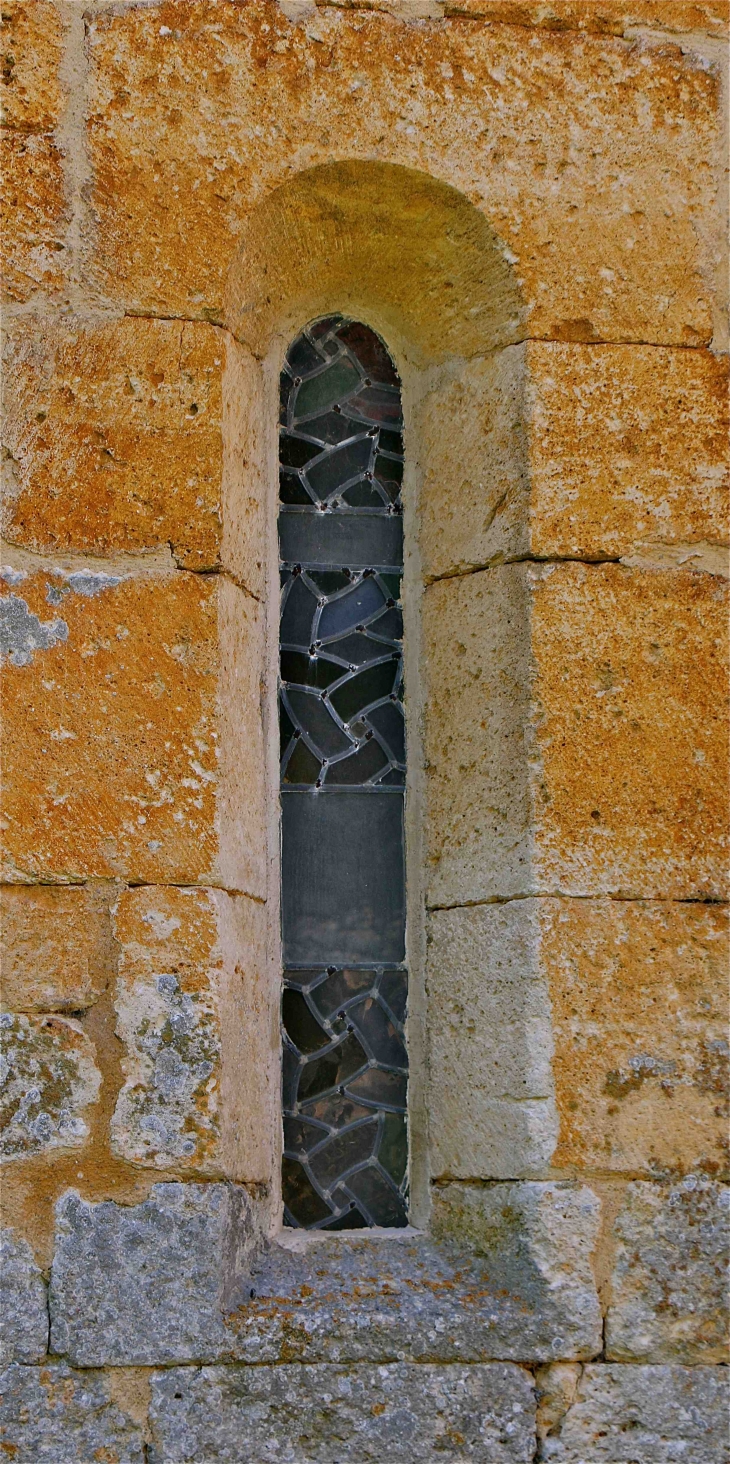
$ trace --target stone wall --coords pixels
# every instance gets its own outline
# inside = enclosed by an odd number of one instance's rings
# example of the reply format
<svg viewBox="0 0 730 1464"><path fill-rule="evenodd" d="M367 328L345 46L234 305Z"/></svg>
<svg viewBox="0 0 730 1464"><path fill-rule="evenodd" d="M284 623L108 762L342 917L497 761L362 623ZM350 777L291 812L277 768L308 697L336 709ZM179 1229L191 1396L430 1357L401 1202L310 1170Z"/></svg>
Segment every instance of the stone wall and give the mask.
<svg viewBox="0 0 730 1464"><path fill-rule="evenodd" d="M206 1464L226 1460L431 1460L725 1463L727 1184L727 651L726 0L333 0L4 0L3 16L5 246L2 606L3 740L2 1441L8 1458L69 1464ZM308 1236L279 1230L278 847L276 792L275 432L277 378L286 344L310 317L336 309L360 315L384 336L399 365L406 413L406 579L412 1228L402 1233Z"/></svg>

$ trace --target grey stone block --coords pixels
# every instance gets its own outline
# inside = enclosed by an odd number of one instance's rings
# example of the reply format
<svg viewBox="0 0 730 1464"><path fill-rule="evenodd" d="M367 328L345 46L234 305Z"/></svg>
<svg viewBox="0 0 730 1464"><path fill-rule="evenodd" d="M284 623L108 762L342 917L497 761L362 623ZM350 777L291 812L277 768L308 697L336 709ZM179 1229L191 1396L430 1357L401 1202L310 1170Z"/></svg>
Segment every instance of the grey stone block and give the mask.
<svg viewBox="0 0 730 1464"><path fill-rule="evenodd" d="M243 1188L223 1183L197 1184L165 1183L154 1186L146 1202L129 1208L110 1202L90 1204L72 1190L58 1202L56 1246L50 1288L52 1350L83 1366L110 1364L157 1364L218 1356L227 1351L223 1312L239 1304L248 1275L252 1251L260 1240L256 1208Z"/></svg>
<svg viewBox="0 0 730 1464"><path fill-rule="evenodd" d="M443 1366L400 1364L376 1367L307 1366L178 1368L153 1376L151 1417L153 1440L148 1457L151 1464L209 1464L247 1464L275 1458L279 1464L350 1464L382 1463L393 1450L408 1462L472 1460L474 1464L526 1464L533 1459L535 1444L535 1407L532 1377L514 1365Z"/></svg>
<svg viewBox="0 0 730 1464"><path fill-rule="evenodd" d="M43 1357L47 1350L49 1325L46 1287L29 1245L11 1229L5 1229L0 1232L0 1363L4 1366L10 1362L32 1363Z"/></svg>
<svg viewBox="0 0 730 1464"><path fill-rule="evenodd" d="M140 1429L111 1399L108 1377L96 1372L74 1372L64 1364L48 1364L40 1367L13 1364L0 1377L0 1451L15 1464L98 1464L102 1461L115 1464L144 1464L143 1438Z"/></svg>
<svg viewBox="0 0 730 1464"><path fill-rule="evenodd" d="M591 1364L585 1367L572 1405L556 1430L543 1440L541 1458L551 1464L674 1464L726 1464L730 1456L727 1433L728 1377L726 1368L652 1365Z"/></svg>
<svg viewBox="0 0 730 1464"><path fill-rule="evenodd" d="M728 1259L730 1191L714 1183L692 1176L670 1187L642 1180L628 1185L624 1204L616 1220L617 1245L612 1280L612 1303L607 1313L606 1352L610 1360L715 1364L728 1358L726 1280Z"/></svg>

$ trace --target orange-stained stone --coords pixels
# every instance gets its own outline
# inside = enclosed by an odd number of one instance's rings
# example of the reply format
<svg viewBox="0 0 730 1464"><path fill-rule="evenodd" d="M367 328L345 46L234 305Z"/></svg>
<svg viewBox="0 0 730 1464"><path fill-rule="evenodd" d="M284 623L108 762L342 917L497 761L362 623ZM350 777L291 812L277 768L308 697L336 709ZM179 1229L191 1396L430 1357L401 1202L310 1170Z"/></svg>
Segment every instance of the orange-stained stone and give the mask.
<svg viewBox="0 0 730 1464"><path fill-rule="evenodd" d="M726 897L728 839L726 706L728 583L711 575L678 571L639 571L612 565L587 566L567 563L529 572L532 585L531 647L536 666L533 696L533 792L536 844L535 867L538 886L577 894L618 893L634 896L706 899Z"/></svg>
<svg viewBox="0 0 730 1464"><path fill-rule="evenodd" d="M704 30L711 36L727 34L728 20L728 0L552 0L552 4L539 0L445 0L445 14L484 18L493 23L544 28L552 30L581 30L620 35L632 27L656 28L676 32Z"/></svg>
<svg viewBox="0 0 730 1464"><path fill-rule="evenodd" d="M207 324L129 319L104 324L75 321L44 325L25 320L19 322L5 346L5 370L13 385L4 438L14 460L14 493L5 506L5 532L14 543L49 552L68 550L97 553L154 549L171 544L178 561L188 568L207 569L217 564L220 528L221 428L221 378L226 351L224 334Z"/></svg>
<svg viewBox="0 0 730 1464"><path fill-rule="evenodd" d="M514 564L437 582L426 590L424 609L425 746L427 785L428 904L447 906L521 894L621 895L634 898L716 899L725 896L728 835L725 709L727 692L727 582L711 574L565 562L542 567Z"/></svg>
<svg viewBox="0 0 730 1464"><path fill-rule="evenodd" d="M539 901L540 963L548 983L552 1013L554 1083L560 1128L552 1165L615 1172L684 1172L699 1168L715 1175L727 1169L727 1013L728 911L724 906L683 903L569 899Z"/></svg>
<svg viewBox="0 0 730 1464"><path fill-rule="evenodd" d="M258 604L223 578L175 572L157 576L133 576L126 570L60 572L50 567L8 585L4 603L11 649L4 679L4 804L6 876L13 882L119 877L141 882L224 883L259 893L263 876L261 738L259 698L260 634ZM218 723L225 714L235 722L238 744L226 755L237 764L233 792L219 762ZM238 629L238 644L230 654L223 629L233 613Z"/></svg>
<svg viewBox="0 0 730 1464"><path fill-rule="evenodd" d="M2 954L1 994L3 1005L16 1012L45 1011L79 1011L95 1003L106 985L109 973L108 934L108 914L102 909L103 897L90 889L46 886L5 886L0 889L0 947Z"/></svg>
<svg viewBox="0 0 730 1464"><path fill-rule="evenodd" d="M482 209L512 260L530 315L530 334L568 340L649 340L696 344L712 334L710 295L702 274L717 245L707 168L718 147L718 80L699 56L672 46L636 47L611 37L540 31L528 38L520 26L488 28L457 19L408 24L389 15L327 8L296 26L272 0L251 6L208 0L163 0L158 4L96 14L88 26L92 72L88 138L99 236L91 272L108 299L136 312L222 318L224 287L247 215L255 201L299 171L342 157L393 162L448 182Z"/></svg>
<svg viewBox="0 0 730 1464"><path fill-rule="evenodd" d="M50 131L58 124L64 102L58 71L62 55L62 24L58 9L48 0L3 0L2 17L2 46L3 56L1 100L3 125L30 131Z"/></svg>
<svg viewBox="0 0 730 1464"><path fill-rule="evenodd" d="M102 1077L97 1065L95 1047L77 1021L56 1016L5 1013L0 1020L3 1034L3 1082L0 1100L0 1154L3 1160L18 1160L51 1149L73 1148L85 1143L89 1136L88 1109L98 1100Z"/></svg>
<svg viewBox="0 0 730 1464"><path fill-rule="evenodd" d="M3 244L3 290L5 299L22 302L28 300L37 290L58 291L63 285L64 238L69 219L64 193L62 154L52 137L8 130L2 133L2 180L1 209Z"/></svg>
<svg viewBox="0 0 730 1464"><path fill-rule="evenodd" d="M728 361L701 350L678 350L640 346L575 346L530 342L527 347L530 504L530 548L536 557L622 557L657 545L685 549L690 565L693 546L728 544Z"/></svg>

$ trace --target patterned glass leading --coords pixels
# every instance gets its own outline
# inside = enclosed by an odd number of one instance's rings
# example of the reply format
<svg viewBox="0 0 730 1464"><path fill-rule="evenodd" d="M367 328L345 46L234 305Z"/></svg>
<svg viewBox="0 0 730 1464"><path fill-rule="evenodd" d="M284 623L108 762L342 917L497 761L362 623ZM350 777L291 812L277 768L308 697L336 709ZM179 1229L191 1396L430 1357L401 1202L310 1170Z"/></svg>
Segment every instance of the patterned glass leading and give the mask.
<svg viewBox="0 0 730 1464"><path fill-rule="evenodd" d="M365 325L332 315L309 326L292 344L281 376L279 540L281 565L280 704L282 822L282 930L286 974L282 1008L284 1131L283 1189L286 1224L320 1230L407 1224L407 1096L404 835L405 733L403 712L401 580L403 563L401 501L403 450L400 381L382 341Z"/></svg>

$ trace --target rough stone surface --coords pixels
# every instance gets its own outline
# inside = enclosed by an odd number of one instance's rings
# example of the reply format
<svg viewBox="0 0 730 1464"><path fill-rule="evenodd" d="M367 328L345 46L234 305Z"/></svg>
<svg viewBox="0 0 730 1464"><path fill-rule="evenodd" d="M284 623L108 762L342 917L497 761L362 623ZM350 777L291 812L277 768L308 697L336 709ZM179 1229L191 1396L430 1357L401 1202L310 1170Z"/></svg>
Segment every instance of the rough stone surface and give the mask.
<svg viewBox="0 0 730 1464"><path fill-rule="evenodd" d="M532 892L721 900L726 890L727 806L726 740L719 709L726 697L726 583L710 574L564 563L539 568L510 564L430 585L424 607L426 817L428 904L449 906Z"/></svg>
<svg viewBox="0 0 730 1464"><path fill-rule="evenodd" d="M582 0L553 0L553 4L540 0L445 0L445 12L449 14L484 18L492 22L559 30L586 30L603 34L622 35L639 26L671 32L705 31L711 36L727 34L728 14L726 0L647 0Z"/></svg>
<svg viewBox="0 0 730 1464"><path fill-rule="evenodd" d="M545 900L537 903L540 934L539 957L552 1008L553 1070L561 1133L552 1160L555 1165L633 1173L675 1174L699 1168L714 1176L727 1171L727 1019L728 911L720 905L612 900Z"/></svg>
<svg viewBox="0 0 730 1464"><path fill-rule="evenodd" d="M66 229L70 220L64 193L63 159L60 149L53 138L45 134L10 131L2 134L2 192L0 196L0 215L3 231L3 297L9 301L26 302L39 290L53 293L61 289L64 281L63 266Z"/></svg>
<svg viewBox="0 0 730 1464"><path fill-rule="evenodd" d="M109 1375L92 1371L74 1372L62 1362L35 1367L12 1365L0 1377L0 1449L17 1464L144 1464L143 1430L112 1400Z"/></svg>
<svg viewBox="0 0 730 1464"><path fill-rule="evenodd" d="M256 602L223 577L182 574L133 574L126 563L117 568L37 571L9 588L4 603L23 609L23 625L10 620L9 659L4 686L5 760L4 797L6 878L18 882L124 877L152 883L226 883L260 894L263 879L261 722L259 701L260 613ZM228 716L237 728L236 742L219 752L219 722Z"/></svg>
<svg viewBox="0 0 730 1464"><path fill-rule="evenodd" d="M584 1368L572 1407L544 1440L540 1458L553 1464L652 1464L726 1464L730 1456L727 1439L728 1375L725 1368L665 1366L633 1366L590 1364Z"/></svg>
<svg viewBox="0 0 730 1464"><path fill-rule="evenodd" d="M11 1362L32 1363L43 1357L47 1350L49 1325L46 1287L30 1247L26 1241L8 1227L0 1231L0 1314L2 1321L0 1328L0 1360L4 1366Z"/></svg>
<svg viewBox="0 0 730 1464"><path fill-rule="evenodd" d="M2 959L2 1002L10 1009L16 1011L79 1011L92 1005L104 989L107 979L108 916L90 890L45 886L5 886L0 889L0 948Z"/></svg>
<svg viewBox="0 0 730 1464"><path fill-rule="evenodd" d="M415 1366L404 1363L372 1368L287 1366L255 1368L214 1367L195 1370L178 1368L154 1375L151 1413L153 1441L149 1451L150 1464L174 1459L177 1464L198 1464L202 1460L238 1461L272 1459L338 1464L344 1459L381 1462L393 1448L408 1461L452 1461L468 1459L488 1464L528 1464L534 1453L534 1394L530 1375L513 1365L496 1363L484 1366Z"/></svg>
<svg viewBox="0 0 730 1464"><path fill-rule="evenodd" d="M557 1120L551 1064L553 1044L547 982L539 961L539 915L534 901L517 901L506 904L436 912L429 918L427 982L429 1047L429 1128L433 1176L509 1178L540 1171L550 1163L557 1138Z"/></svg>
<svg viewBox="0 0 730 1464"><path fill-rule="evenodd" d="M124 1207L109 1201L91 1205L71 1190L58 1202L56 1248L52 1267L50 1296L52 1349L83 1366L136 1364L153 1365L221 1356L227 1350L223 1312L234 1309L246 1289L253 1251L260 1238L260 1222L245 1189L227 1184L180 1184L156 1184L144 1204Z"/></svg>
<svg viewBox="0 0 730 1464"><path fill-rule="evenodd" d="M96 554L166 548L169 542L180 564L193 569L209 569L217 563L220 528L221 424L221 380L226 353L225 334L204 323L126 319L105 323L78 320L46 325L22 319L8 337L4 350L4 368L14 383L5 423L4 441L13 461L13 484L5 506L4 531L13 543L48 552L70 550Z"/></svg>
<svg viewBox="0 0 730 1464"><path fill-rule="evenodd" d="M648 346L581 346L531 341L527 348L526 418L529 441L530 509L530 552L538 557L590 558L641 555L674 550L691 568L714 548L719 565L723 559L720 546L727 546L728 442L728 395L727 360L703 351L670 350Z"/></svg>
<svg viewBox="0 0 730 1464"><path fill-rule="evenodd" d="M87 1108L97 1100L101 1081L94 1047L78 1022L54 1016L30 1016L5 1012L0 1019L2 1042L2 1092L0 1098L0 1153L4 1159L17 1159L49 1149L75 1147L84 1143L89 1131L84 1115Z"/></svg>
<svg viewBox="0 0 730 1464"><path fill-rule="evenodd" d="M606 1354L619 1361L673 1362L695 1364L722 1362L728 1359L726 1291L727 1266L730 1255L730 1190L691 1175L679 1184L666 1187L640 1180L630 1184L615 1223L616 1247L612 1278L612 1298L606 1321Z"/></svg>
<svg viewBox="0 0 730 1464"><path fill-rule="evenodd" d="M331 161L335 132L339 157L379 158L442 178L477 202L512 255L530 316L531 333L569 340L654 340L694 344L710 338L709 289L700 275L717 239L706 160L714 156L719 126L717 77L695 53L657 46L649 54L611 37L535 31L531 47L521 26L491 28L449 20L410 25L388 15L325 9L297 25L273 1L252 7L195 0L184 8L163 4L96 15L89 29L92 78L89 137L98 242L93 274L107 296L138 312L180 316L222 310L222 289L243 225L246 204L300 169ZM363 76L353 106L352 79Z"/></svg>
<svg viewBox="0 0 730 1464"><path fill-rule="evenodd" d="M64 100L58 74L62 51L62 26L59 12L49 0L5 0L3 7L3 46L4 50L1 100L3 126L30 131L51 131L59 121Z"/></svg>

